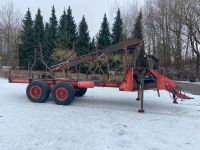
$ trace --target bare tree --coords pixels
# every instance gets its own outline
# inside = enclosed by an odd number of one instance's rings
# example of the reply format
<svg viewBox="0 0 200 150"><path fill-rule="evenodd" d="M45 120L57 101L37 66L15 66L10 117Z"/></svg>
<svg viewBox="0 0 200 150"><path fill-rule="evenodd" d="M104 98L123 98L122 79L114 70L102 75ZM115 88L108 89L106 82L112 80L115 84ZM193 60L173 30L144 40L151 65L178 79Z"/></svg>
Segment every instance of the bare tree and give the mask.
<svg viewBox="0 0 200 150"><path fill-rule="evenodd" d="M161 64L166 68L174 68L176 73L182 76L184 75L183 71L186 69L190 69L190 74L193 74L192 69L192 65L188 63L190 63L192 58L195 62L196 68L196 77L200 78L199 75L199 65L200 65L199 61L200 57L199 53L200 37L200 0L161 0L163 1L157 0L146 0L144 8L144 23L145 39L147 47L149 52L158 55L161 59Z"/></svg>
<svg viewBox="0 0 200 150"><path fill-rule="evenodd" d="M131 37L133 27L136 19L138 15L139 9L139 1L132 1L134 2L126 1L122 1L122 3L120 3L117 1L116 0L113 6L110 10L109 15L110 15L110 19L109 19L111 23L111 25L114 21L114 19L116 15L117 10L120 9L123 22L123 30L125 37L129 38L130 37Z"/></svg>
<svg viewBox="0 0 200 150"><path fill-rule="evenodd" d="M13 3L9 2L4 2L6 3L1 2L0 5L0 45L0 50L2 54L3 52L3 61L4 65L12 66L15 61L16 61L17 57L17 51L19 43L19 36L21 24L21 15L19 11L14 8Z"/></svg>
<svg viewBox="0 0 200 150"><path fill-rule="evenodd" d="M195 61L196 75L199 80L200 80L200 52L199 48L200 44L200 0L196 0L188 1L190 0L185 0L185 5L188 11L187 10L187 14L184 18L184 22L187 28L186 27L187 32L186 36L189 38L190 42L190 44L193 56ZM196 59L195 57L196 54Z"/></svg>

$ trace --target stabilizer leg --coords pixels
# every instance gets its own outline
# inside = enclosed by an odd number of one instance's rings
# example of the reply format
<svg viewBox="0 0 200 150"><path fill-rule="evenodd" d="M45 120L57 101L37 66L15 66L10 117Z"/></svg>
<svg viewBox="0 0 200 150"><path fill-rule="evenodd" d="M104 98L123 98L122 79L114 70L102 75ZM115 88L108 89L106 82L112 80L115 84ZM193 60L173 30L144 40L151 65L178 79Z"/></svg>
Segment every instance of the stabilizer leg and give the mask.
<svg viewBox="0 0 200 150"><path fill-rule="evenodd" d="M174 93L173 95L173 102L174 104L178 104L176 95Z"/></svg>
<svg viewBox="0 0 200 150"><path fill-rule="evenodd" d="M140 91L139 89L140 93L140 103L141 101L140 106L140 110L139 108L138 112L143 113L144 113L144 105L143 107L144 103L143 104L144 100L144 81L142 78L141 82Z"/></svg>
<svg viewBox="0 0 200 150"><path fill-rule="evenodd" d="M141 96L140 97L140 92L141 84L139 84L137 93L138 93L136 100L139 101Z"/></svg>

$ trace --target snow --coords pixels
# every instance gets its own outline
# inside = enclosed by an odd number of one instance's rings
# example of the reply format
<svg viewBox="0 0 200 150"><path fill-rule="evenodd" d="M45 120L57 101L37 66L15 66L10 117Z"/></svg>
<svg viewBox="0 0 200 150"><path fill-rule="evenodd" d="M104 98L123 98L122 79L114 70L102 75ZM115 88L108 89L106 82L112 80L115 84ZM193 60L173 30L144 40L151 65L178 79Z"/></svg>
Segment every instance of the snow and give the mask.
<svg viewBox="0 0 200 150"><path fill-rule="evenodd" d="M178 83L189 84L200 85L200 82L195 82L183 81L175 81Z"/></svg>
<svg viewBox="0 0 200 150"><path fill-rule="evenodd" d="M200 96L188 95L195 98L192 100L181 102L178 105L174 105L167 92L161 91L161 98L157 97L156 91L145 91L145 114L138 113L139 103L135 99L137 93L119 92L118 89L108 88L101 88L89 89L85 96L81 98L76 98L70 106L62 106L56 105L50 98L46 103L40 104L31 102L27 99L25 94L26 84L11 84L6 80L0 78L0 149L3 150L64 150L148 150L167 150L171 149L182 150L196 150L200 148Z"/></svg>

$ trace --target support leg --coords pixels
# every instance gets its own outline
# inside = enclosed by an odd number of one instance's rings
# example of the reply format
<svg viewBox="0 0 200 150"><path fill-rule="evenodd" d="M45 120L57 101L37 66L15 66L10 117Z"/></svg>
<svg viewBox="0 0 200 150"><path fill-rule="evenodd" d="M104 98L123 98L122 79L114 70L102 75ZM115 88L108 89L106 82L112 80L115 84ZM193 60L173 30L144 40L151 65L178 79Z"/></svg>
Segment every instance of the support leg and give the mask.
<svg viewBox="0 0 200 150"><path fill-rule="evenodd" d="M175 94L173 94L173 102L174 104L178 104L177 99Z"/></svg>
<svg viewBox="0 0 200 150"><path fill-rule="evenodd" d="M138 92L136 100L139 101L141 96L140 97L140 92L141 84L139 84L137 94Z"/></svg>
<svg viewBox="0 0 200 150"><path fill-rule="evenodd" d="M160 97L160 93L159 89L157 89L158 97Z"/></svg>
<svg viewBox="0 0 200 150"><path fill-rule="evenodd" d="M143 113L144 113L144 108L143 104L144 100L144 81L142 78L141 83L141 84L140 88L141 86L140 91L141 92L140 95L141 95L140 98L141 103L140 106L141 107L138 111L138 112Z"/></svg>

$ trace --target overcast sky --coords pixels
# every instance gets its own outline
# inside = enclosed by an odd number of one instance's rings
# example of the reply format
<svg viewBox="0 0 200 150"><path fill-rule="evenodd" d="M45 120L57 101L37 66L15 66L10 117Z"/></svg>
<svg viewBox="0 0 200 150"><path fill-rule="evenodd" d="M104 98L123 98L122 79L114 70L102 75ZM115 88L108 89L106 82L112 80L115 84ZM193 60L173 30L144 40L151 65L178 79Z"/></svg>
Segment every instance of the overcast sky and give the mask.
<svg viewBox="0 0 200 150"><path fill-rule="evenodd" d="M135 1L133 0L9 0L13 2L15 8L19 9L23 15L23 17L29 7L31 11L34 19L38 8L40 8L45 21L49 21L48 20L51 14L51 8L53 5L55 6L57 18L61 18L60 17L63 12L64 8L68 8L69 5L72 9L72 12L74 17L77 24L79 23L83 15L84 14L88 23L90 34L92 36L94 36L98 31L99 30L102 19L105 12L109 15L108 13L113 6L115 2L122 4L125 2L129 1Z"/></svg>

